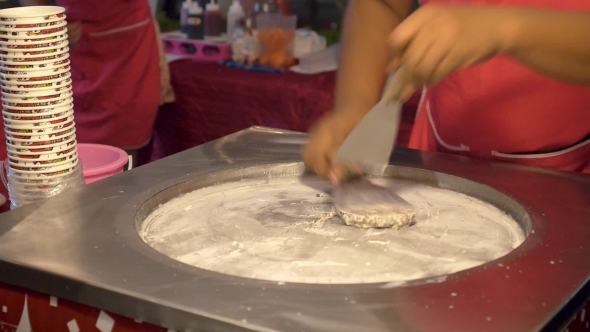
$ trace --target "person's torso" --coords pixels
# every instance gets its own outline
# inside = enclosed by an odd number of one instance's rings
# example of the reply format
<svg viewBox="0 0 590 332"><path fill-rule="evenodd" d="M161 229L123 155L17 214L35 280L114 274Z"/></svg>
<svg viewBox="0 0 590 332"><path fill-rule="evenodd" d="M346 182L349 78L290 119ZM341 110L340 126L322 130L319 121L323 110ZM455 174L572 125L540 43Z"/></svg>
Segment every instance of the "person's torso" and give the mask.
<svg viewBox="0 0 590 332"><path fill-rule="evenodd" d="M57 4L66 8L67 15L70 22L81 22L84 26L84 33L103 33L123 29L147 22L151 19L152 13L147 0L56 0Z"/></svg>
<svg viewBox="0 0 590 332"><path fill-rule="evenodd" d="M420 110L428 113L428 119L439 145L443 150L473 155L486 158L506 154L555 151L578 144L585 144L590 131L590 88L562 82L537 72L505 56L498 56L483 64L463 69L451 75L436 86L426 90ZM567 0L427 0L420 3L496 5L505 5L560 10L590 10L590 1Z"/></svg>

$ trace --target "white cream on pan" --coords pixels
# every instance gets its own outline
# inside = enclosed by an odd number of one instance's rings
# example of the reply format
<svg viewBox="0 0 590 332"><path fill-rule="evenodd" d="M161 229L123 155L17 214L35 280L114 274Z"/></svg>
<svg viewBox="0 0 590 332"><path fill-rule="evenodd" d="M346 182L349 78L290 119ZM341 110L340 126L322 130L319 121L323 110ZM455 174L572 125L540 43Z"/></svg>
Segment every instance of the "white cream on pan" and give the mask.
<svg viewBox="0 0 590 332"><path fill-rule="evenodd" d="M346 226L337 218L329 218L332 207L330 196L324 192L330 189L330 184L316 180L307 180L304 185L299 178L286 177L267 180L250 180L211 186L178 197L159 207L144 221L140 235L143 240L161 253L189 265L230 275L281 282L338 283L400 282L449 274L477 266L505 255L524 241L524 234L516 222L503 212L489 204L465 195L410 182L395 181L400 195L417 209L416 225L399 231L388 229L362 229ZM385 185L388 180L375 180Z"/></svg>

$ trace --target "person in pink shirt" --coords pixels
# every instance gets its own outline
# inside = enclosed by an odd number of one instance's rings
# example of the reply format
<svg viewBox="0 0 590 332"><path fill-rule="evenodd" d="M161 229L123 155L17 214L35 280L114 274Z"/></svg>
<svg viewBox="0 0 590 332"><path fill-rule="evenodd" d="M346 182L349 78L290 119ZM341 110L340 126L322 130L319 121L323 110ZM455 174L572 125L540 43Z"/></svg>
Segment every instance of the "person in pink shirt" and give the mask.
<svg viewBox="0 0 590 332"><path fill-rule="evenodd" d="M405 74L401 99L405 100L418 90L422 90L422 96L409 147L415 149L450 153L473 157L590 174L590 1L566 0L424 0L416 11L412 0L350 0L346 14L335 98L333 111L321 118L310 131L310 141L303 149L303 158L307 166L322 177L338 184L343 170L334 160L335 152L353 128L378 101L388 74L403 65Z"/></svg>
<svg viewBox="0 0 590 332"><path fill-rule="evenodd" d="M413 2L409 0L357 0L349 3L344 30L334 109L320 120L311 131L311 139L303 154L306 164L321 176L337 181L339 177L339 166L332 161L335 152L346 136L379 99L387 73L404 63L407 75L404 98L423 87L422 98L409 147L422 150L446 152L481 158L499 160L571 171L590 173L590 58L590 2L575 0L431 0L412 13Z"/></svg>
<svg viewBox="0 0 590 332"><path fill-rule="evenodd" d="M56 4L66 8L74 98L76 129L78 142L104 144L119 147L133 154L150 141L155 120L160 104L174 100L174 96L170 83L167 63L165 62L158 28L147 0L56 0ZM48 5L48 0L20 0L21 5L26 6Z"/></svg>

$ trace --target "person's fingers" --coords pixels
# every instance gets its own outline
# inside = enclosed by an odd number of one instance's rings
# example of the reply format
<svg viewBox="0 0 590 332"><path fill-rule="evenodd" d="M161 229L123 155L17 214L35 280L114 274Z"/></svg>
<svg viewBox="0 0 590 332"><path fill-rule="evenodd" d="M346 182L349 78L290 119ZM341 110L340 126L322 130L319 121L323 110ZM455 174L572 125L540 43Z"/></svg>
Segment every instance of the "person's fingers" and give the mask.
<svg viewBox="0 0 590 332"><path fill-rule="evenodd" d="M436 85L449 75L455 70L457 69L456 62L453 57L451 53L447 53L440 61L435 67L433 71L431 76L429 77L427 85L429 86Z"/></svg>
<svg viewBox="0 0 590 332"><path fill-rule="evenodd" d="M311 134L311 138L309 143L303 147L303 158L305 165L319 176L327 179L330 168L330 162L326 153L330 149L329 144L326 140L329 139L326 134L317 130Z"/></svg>
<svg viewBox="0 0 590 332"><path fill-rule="evenodd" d="M330 162L326 155L323 151L317 151L315 155L313 165L313 169L316 173L316 174L322 178L326 179L328 177L330 169L331 169Z"/></svg>
<svg viewBox="0 0 590 332"><path fill-rule="evenodd" d="M414 38L427 22L431 20L435 14L434 6L424 6L415 12L398 25L398 27L389 35L389 44L392 50L394 57L403 53L410 44Z"/></svg>
<svg viewBox="0 0 590 332"><path fill-rule="evenodd" d="M408 80L416 86L422 86L428 76L430 76L432 69L433 71L432 63L437 63L436 58L440 56L438 51L439 47L437 45L439 42L425 31L418 34L412 42L409 47L403 55L402 60L404 64Z"/></svg>
<svg viewBox="0 0 590 332"><path fill-rule="evenodd" d="M451 59L449 56L452 52L453 45L445 42L442 40L436 40L430 48L424 53L419 61L413 69L413 82L422 86L428 86L432 85L435 74L435 70L439 69L439 71L444 69L440 67L445 58L444 68L448 68L451 63Z"/></svg>
<svg viewBox="0 0 590 332"><path fill-rule="evenodd" d="M440 44L432 48L430 52L425 58L421 64L422 68L418 69L424 73L423 84L425 86L431 86L439 82L453 71L453 58L451 54L452 53L448 46Z"/></svg>

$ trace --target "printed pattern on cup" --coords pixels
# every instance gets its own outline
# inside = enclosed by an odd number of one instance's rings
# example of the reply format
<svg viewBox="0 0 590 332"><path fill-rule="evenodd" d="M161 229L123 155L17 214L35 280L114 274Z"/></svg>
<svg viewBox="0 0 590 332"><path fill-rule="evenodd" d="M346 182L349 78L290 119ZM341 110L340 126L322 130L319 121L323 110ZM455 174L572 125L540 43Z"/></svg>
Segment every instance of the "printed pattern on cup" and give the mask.
<svg viewBox="0 0 590 332"><path fill-rule="evenodd" d="M48 15L35 19L40 21L49 21L54 20L65 19L66 15L62 13L60 14L59 14ZM3 22L15 22L22 21L22 19L13 18L5 17L0 17L0 21ZM36 20L32 19L30 20Z"/></svg>
<svg viewBox="0 0 590 332"><path fill-rule="evenodd" d="M0 38L0 49L16 50L27 49L32 49L52 47L59 47L64 45L68 43L67 38L67 34L62 36L52 41L36 43L28 43L23 42L19 43L9 42Z"/></svg>
<svg viewBox="0 0 590 332"><path fill-rule="evenodd" d="M41 28L24 29L21 31L15 31L18 29L2 30L0 27L0 37L4 36L15 37L37 37L46 35L50 35L58 33L62 34L66 32L65 21L63 27ZM29 38L24 38L27 39Z"/></svg>
<svg viewBox="0 0 590 332"><path fill-rule="evenodd" d="M68 57L69 59L69 53L66 53L64 57L60 60L56 61L56 59L45 60L43 61L30 62L26 64L18 64L15 62L8 62L6 61L0 62L0 67L7 68L8 70L23 69L35 70L36 69L45 69L62 66L69 62Z"/></svg>
<svg viewBox="0 0 590 332"><path fill-rule="evenodd" d="M69 64L62 67L58 67L43 71L29 73L25 72L17 71L11 71L17 74L10 74L11 70L4 74L0 69L0 77L6 81L26 84L27 83L31 84L33 83L52 80L57 79L63 77L71 77Z"/></svg>
<svg viewBox="0 0 590 332"><path fill-rule="evenodd" d="M57 92L66 87L71 87L71 78L66 78L60 77L53 80L49 80L50 82L45 81L37 83L33 82L33 84L24 84L19 82L15 82L15 84L5 83L5 81L0 79L0 87L8 93L15 93L13 94L32 92L46 90L54 90Z"/></svg>
<svg viewBox="0 0 590 332"><path fill-rule="evenodd" d="M43 22L39 23L20 23L13 21L12 23L0 20L3 23L9 23L7 24L0 24L0 29L6 28L13 29L21 29L40 28L49 27L59 25L65 21L66 16L60 13L61 17L57 17L53 20L47 20Z"/></svg>
<svg viewBox="0 0 590 332"><path fill-rule="evenodd" d="M50 133L54 132L58 132L69 128L74 126L74 121L70 121L63 124L43 126L36 126L32 128L21 128L23 127L12 128L8 126L5 127L5 131L12 133L31 134Z"/></svg>
<svg viewBox="0 0 590 332"><path fill-rule="evenodd" d="M54 66L47 68L35 68L27 70L9 69L0 67L0 74L3 77L10 77L9 74L17 78L21 76L24 78L28 77L29 78L41 77L50 75L54 75L61 72L69 72L70 69L69 64L70 64L68 59L63 65Z"/></svg>

